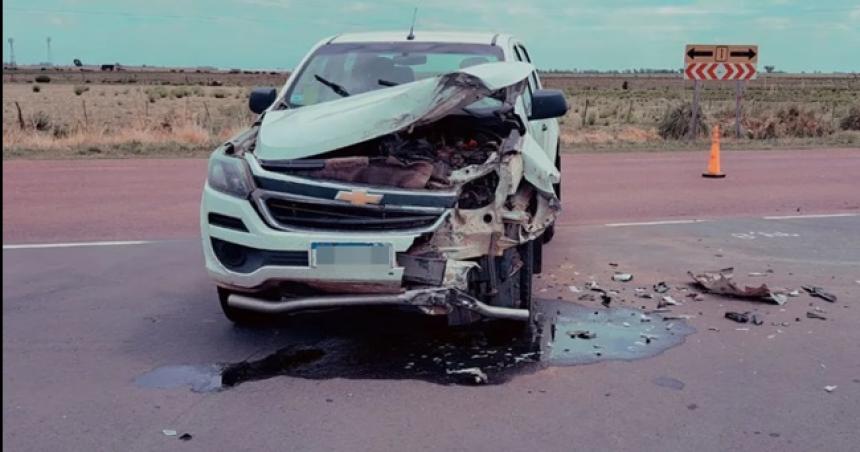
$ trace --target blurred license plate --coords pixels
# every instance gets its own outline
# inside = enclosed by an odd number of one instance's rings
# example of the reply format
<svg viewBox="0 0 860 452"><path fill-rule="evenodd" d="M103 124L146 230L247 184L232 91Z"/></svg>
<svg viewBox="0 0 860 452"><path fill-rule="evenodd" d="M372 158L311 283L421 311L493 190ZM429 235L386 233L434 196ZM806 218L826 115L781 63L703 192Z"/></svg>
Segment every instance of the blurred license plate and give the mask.
<svg viewBox="0 0 860 452"><path fill-rule="evenodd" d="M312 246L314 261L317 266L326 266L330 265L345 266L357 266L378 265L391 266L391 245L380 243L313 243Z"/></svg>

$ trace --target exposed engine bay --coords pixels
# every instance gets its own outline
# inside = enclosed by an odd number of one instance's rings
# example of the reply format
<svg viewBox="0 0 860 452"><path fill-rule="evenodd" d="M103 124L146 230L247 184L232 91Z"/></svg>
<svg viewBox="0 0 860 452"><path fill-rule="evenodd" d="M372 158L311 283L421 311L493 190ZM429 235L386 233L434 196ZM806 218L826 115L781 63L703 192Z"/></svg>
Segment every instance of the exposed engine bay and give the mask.
<svg viewBox="0 0 860 452"><path fill-rule="evenodd" d="M413 130L390 134L376 139L307 159L288 162L268 163L268 167L277 166L281 172L301 177L388 187L435 190L462 187L458 208L471 209L485 206L492 201L499 177L495 170L480 177L470 179L469 174L476 174L482 166L501 161L503 143L516 129L516 124L507 123L505 127L491 127L475 119L450 117L430 125Z"/></svg>

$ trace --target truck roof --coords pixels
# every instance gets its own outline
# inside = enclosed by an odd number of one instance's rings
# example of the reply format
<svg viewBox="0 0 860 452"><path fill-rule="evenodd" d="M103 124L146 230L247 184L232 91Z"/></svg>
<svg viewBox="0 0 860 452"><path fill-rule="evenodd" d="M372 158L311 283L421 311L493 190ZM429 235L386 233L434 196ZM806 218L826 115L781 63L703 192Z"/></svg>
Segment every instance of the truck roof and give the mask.
<svg viewBox="0 0 860 452"><path fill-rule="evenodd" d="M407 40L408 30L399 30L397 31L385 31L371 32L349 33L340 34L328 39L327 42L332 43L371 42L428 42L451 43L482 44L490 44L499 40L503 36L507 39L507 35L497 33L485 32L434 31L426 31L418 30L414 32L414 39Z"/></svg>

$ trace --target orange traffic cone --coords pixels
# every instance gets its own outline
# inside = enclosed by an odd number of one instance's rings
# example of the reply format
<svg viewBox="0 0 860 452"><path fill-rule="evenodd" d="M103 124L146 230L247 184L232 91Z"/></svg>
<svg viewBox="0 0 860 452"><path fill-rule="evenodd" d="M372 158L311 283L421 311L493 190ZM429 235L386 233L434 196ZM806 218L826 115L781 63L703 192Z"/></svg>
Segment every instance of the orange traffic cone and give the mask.
<svg viewBox="0 0 860 452"><path fill-rule="evenodd" d="M709 163L707 170L703 175L703 177L714 178L722 178L726 176L721 172L720 163L720 138L719 125L715 125L712 132L712 139Z"/></svg>

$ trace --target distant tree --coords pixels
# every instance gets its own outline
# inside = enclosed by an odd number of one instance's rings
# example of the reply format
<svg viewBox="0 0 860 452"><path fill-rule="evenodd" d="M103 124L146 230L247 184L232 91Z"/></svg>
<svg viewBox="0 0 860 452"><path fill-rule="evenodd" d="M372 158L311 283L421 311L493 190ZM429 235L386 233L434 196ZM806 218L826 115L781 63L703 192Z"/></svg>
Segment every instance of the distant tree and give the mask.
<svg viewBox="0 0 860 452"><path fill-rule="evenodd" d="M771 65L768 65L764 66L766 72L769 73L773 73L775 68L775 66Z"/></svg>

